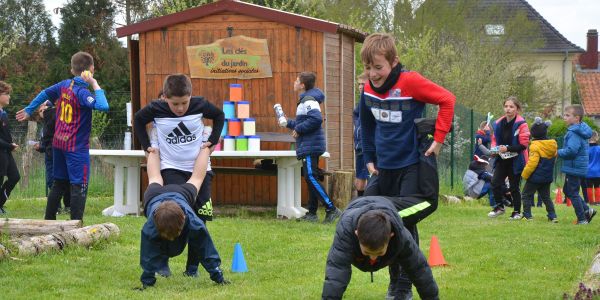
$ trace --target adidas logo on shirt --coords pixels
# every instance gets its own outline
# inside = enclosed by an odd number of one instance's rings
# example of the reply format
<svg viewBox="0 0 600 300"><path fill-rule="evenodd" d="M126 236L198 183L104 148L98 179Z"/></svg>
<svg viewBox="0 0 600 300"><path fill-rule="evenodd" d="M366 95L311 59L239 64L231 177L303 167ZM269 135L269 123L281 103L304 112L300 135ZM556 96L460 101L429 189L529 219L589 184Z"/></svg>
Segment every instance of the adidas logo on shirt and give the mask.
<svg viewBox="0 0 600 300"><path fill-rule="evenodd" d="M190 132L183 122L180 122L167 137L166 140L167 143L175 145L176 144L181 144L191 142L197 139L196 135Z"/></svg>

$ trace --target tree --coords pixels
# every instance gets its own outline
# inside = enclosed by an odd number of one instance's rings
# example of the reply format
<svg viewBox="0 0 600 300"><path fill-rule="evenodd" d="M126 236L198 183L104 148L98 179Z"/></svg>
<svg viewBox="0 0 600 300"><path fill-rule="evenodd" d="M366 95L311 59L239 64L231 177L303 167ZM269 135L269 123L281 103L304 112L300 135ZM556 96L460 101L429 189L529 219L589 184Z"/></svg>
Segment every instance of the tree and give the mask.
<svg viewBox="0 0 600 300"><path fill-rule="evenodd" d="M19 106L28 101L44 86L49 83L49 63L56 52L56 48L53 33L55 29L52 25L49 14L45 10L42 0L0 0L0 33L3 37L0 40L9 47L0 49L0 79L9 81L13 85L14 91L13 104Z"/></svg>
<svg viewBox="0 0 600 300"><path fill-rule="evenodd" d="M111 113L108 120L96 117L97 121L110 123L114 125L106 127L106 131L99 134L122 134L126 128L125 122L115 122L115 119L125 119L125 103L129 100L128 93L123 92L129 90L129 63L127 51L121 44L115 35L114 29L117 10L115 4L109 0L70 0L61 10L62 22L59 32L59 40L61 64L56 64L56 74L62 74L61 79L72 76L69 72L70 68L70 59L73 54L79 51L86 51L94 57L95 77L105 91L110 105Z"/></svg>
<svg viewBox="0 0 600 300"><path fill-rule="evenodd" d="M321 2L314 0L305 1L301 0L251 0L246 2L277 9L289 12L301 14L309 16L318 17L322 14ZM214 0L149 0L150 14L153 17L161 16L174 13L198 6L214 2Z"/></svg>

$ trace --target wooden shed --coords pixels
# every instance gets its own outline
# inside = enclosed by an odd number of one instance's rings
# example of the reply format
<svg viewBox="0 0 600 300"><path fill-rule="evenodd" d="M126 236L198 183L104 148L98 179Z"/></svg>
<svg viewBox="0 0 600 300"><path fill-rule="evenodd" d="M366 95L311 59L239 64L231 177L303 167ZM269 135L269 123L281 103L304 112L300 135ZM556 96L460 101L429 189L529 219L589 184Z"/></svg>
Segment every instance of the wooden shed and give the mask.
<svg viewBox="0 0 600 300"><path fill-rule="evenodd" d="M287 115L294 118L298 94L293 91L293 82L301 71L314 71L317 75L316 86L322 89L327 97L322 107L327 140L327 150L331 156L323 165L327 170L354 169L352 130L352 112L355 100L355 43L364 41L364 33L344 25L233 0L223 0L145 21L116 29L118 37L133 36L129 44L131 71L131 95L134 112L156 98L166 75L177 73L191 74L185 50L187 46L210 44L219 39L240 35L267 40L273 77L266 78L242 79L210 79L192 78L193 94L203 96L219 107L229 98L229 84L238 83L243 85L244 98L251 102L251 114L256 120L256 131L288 133L286 129L278 128L272 108L275 103L281 103ZM272 176L250 176L222 174L213 181L212 192L213 201L219 204L276 205L276 178ZM290 144L279 142L261 142L261 150L290 150ZM213 165L230 166L251 166L251 161L228 160L213 160Z"/></svg>

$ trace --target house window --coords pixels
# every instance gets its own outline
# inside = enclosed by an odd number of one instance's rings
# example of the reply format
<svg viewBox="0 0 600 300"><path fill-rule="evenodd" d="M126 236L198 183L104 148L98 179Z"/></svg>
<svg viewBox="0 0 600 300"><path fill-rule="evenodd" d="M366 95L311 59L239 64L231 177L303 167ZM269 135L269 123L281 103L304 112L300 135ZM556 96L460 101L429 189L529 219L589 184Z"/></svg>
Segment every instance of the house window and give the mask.
<svg viewBox="0 0 600 300"><path fill-rule="evenodd" d="M485 25L485 31L487 35L492 36L498 36L503 35L505 34L504 25L502 24L489 24Z"/></svg>

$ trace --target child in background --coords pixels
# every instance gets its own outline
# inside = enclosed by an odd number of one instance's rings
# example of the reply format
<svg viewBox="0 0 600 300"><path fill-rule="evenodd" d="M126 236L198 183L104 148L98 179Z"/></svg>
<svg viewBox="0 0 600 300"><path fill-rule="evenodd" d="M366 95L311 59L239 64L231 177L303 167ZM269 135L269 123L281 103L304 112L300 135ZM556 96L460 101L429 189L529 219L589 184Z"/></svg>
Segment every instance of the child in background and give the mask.
<svg viewBox="0 0 600 300"><path fill-rule="evenodd" d="M586 123L582 122L584 111L580 105L573 105L565 108L565 110L563 118L569 127L564 138L564 148L558 150L558 156L564 161L560 171L565 173L565 181L563 189L565 196L570 198L577 217L577 225L583 225L588 224L596 214L595 210L588 207L579 194L581 180L585 180L588 170L588 164L589 160L588 155L588 140L592 135L592 130Z"/></svg>
<svg viewBox="0 0 600 300"><path fill-rule="evenodd" d="M46 194L48 197L48 191L51 190L54 180L53 173L52 144L55 128L55 108L50 101L45 101L38 109L38 115L39 121L43 123L42 135L40 141L34 145L34 149L39 152L44 154L46 173ZM66 188L62 197L64 205L64 209L61 209L59 200L58 212L70 214L70 191Z"/></svg>
<svg viewBox="0 0 600 300"><path fill-rule="evenodd" d="M464 194L470 197L478 199L488 194L490 198L490 205L493 206L493 197L491 191L491 181L492 175L489 171L489 162L485 159L474 154L474 159L470 164L468 169L463 178L463 184Z"/></svg>
<svg viewBox="0 0 600 300"><path fill-rule="evenodd" d="M186 183L180 184L163 185L160 166L159 150L148 151L147 160L147 165L149 184L145 193L143 201L144 212L147 220L142 229L141 234L140 261L143 272L140 279L142 283L142 290L157 283L155 274L166 265L169 258L181 255L187 244L188 252L186 266L183 275L190 277L198 277L198 267L200 263L210 275L210 279L220 285L231 283L223 277L223 273L220 268L221 260L212 240L204 224L196 215L192 208L196 199L198 190L205 176L210 149L204 147L199 153L194 165L192 174Z"/></svg>
<svg viewBox="0 0 600 300"><path fill-rule="evenodd" d="M315 87L316 75L311 72L303 72L299 74L294 83L294 92L300 92L299 100L297 104L296 119L288 119L286 127L292 130L292 135L296 140L296 153L298 160L302 160L303 164L303 176L307 184L309 192L308 211L299 221L318 222L317 210L319 199L326 208L326 215L323 223L331 223L341 215L341 211L335 206L323 187L318 181L319 168L318 166L320 157L326 150L326 144L324 132L322 128L322 118L320 104L324 101L325 97L321 90Z"/></svg>
<svg viewBox="0 0 600 300"><path fill-rule="evenodd" d="M10 95L12 91L12 86L3 81L0 81L0 120L1 124L0 131L0 214L6 214L6 210L4 206L14 188L20 179L20 175L15 160L11 153L19 147L19 146L13 142L12 136L10 132L10 128L7 113L5 109L10 103ZM6 181L4 181L4 176L8 177Z"/></svg>
<svg viewBox="0 0 600 300"><path fill-rule="evenodd" d="M45 215L46 220L55 220L61 197L70 189L71 201L71 210L70 215L72 220L82 220L85 208L90 167L89 140L92 123L92 110L108 111L109 107L105 94L94 77L94 59L88 52L78 52L71 57L71 72L75 77L60 82L40 92L27 107L17 112L17 121L27 121L37 108L43 103L49 100L56 105L56 119L55 132L53 140L53 172L54 182L48 198ZM94 95L87 89L91 86L94 91Z"/></svg>
<svg viewBox="0 0 600 300"><path fill-rule="evenodd" d="M538 198L546 205L547 216L548 220L554 223L558 222L554 207L550 197L550 186L553 180L553 173L557 149L557 144L555 140L547 138L547 130L551 123L551 121L543 122L541 118L536 117L530 131L533 139L529 146L529 158L527 163L522 172L522 178L526 180L523 190L523 218L527 220L532 220L533 216L531 212L531 208L534 204L534 193L538 192Z"/></svg>
<svg viewBox="0 0 600 300"><path fill-rule="evenodd" d="M491 138L491 133L489 125L487 122L488 121L484 121L480 123L479 128L476 133L475 139L477 142L475 147L474 154L480 157L484 155L485 155L480 148L479 145L483 145L485 147L489 149L490 148Z"/></svg>
<svg viewBox="0 0 600 300"><path fill-rule="evenodd" d="M592 135L589 141L589 161L588 170L586 176L587 186L587 190L588 198L590 203L596 205L600 204L600 147L598 144L599 139L599 135L597 131L593 131Z"/></svg>
<svg viewBox="0 0 600 300"><path fill-rule="evenodd" d="M362 153L361 134L361 127L359 113L359 106L357 105L353 112L353 124L354 122L353 131L354 144L355 158L355 187L357 191L357 196L363 196L369 175L364 158ZM358 76L357 81L359 92L361 96L364 90L364 86L368 78L364 72Z"/></svg>

